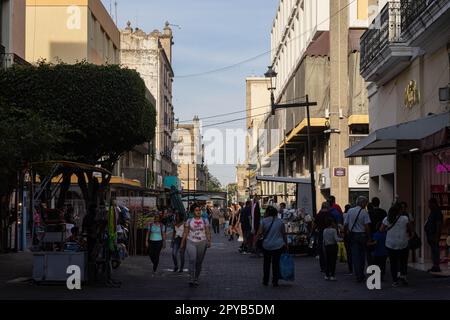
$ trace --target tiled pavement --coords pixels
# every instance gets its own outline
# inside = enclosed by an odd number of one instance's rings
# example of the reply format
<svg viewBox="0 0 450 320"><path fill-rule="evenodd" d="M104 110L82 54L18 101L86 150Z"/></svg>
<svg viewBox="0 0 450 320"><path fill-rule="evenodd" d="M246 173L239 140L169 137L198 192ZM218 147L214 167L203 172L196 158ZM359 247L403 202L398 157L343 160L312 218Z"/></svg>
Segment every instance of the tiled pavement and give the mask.
<svg viewBox="0 0 450 320"><path fill-rule="evenodd" d="M213 237L213 246L208 251L204 263L204 270L199 288L188 288L188 274L171 273L172 264L169 246L162 252L159 273L152 275L149 258L144 256L130 257L113 273L115 279L122 281L121 288L90 287L84 285L81 291L69 291L62 285L33 285L19 281L21 277L30 277L32 268L31 263L31 255L27 253L0 255L0 299L158 299L202 300L217 299L246 300L259 299L263 300L348 299L450 299L450 278L434 278L426 273L410 269L409 279L410 283L409 287L391 288L390 281L382 282L382 290L368 290L365 285L356 283L353 277L345 276L346 265L338 262L337 273L338 282L328 282L323 280L323 276L318 270L318 260L310 257L296 257L296 282L281 282L279 288L265 287L261 285L262 269L262 259L247 255L240 255L237 251L239 242L228 242L222 235Z"/></svg>

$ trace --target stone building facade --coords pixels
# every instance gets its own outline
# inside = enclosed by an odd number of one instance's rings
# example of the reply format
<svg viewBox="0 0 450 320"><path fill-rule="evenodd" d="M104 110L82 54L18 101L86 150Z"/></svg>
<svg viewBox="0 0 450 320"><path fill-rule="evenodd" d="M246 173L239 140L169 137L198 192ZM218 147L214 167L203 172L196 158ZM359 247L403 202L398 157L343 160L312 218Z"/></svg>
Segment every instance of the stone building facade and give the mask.
<svg viewBox="0 0 450 320"><path fill-rule="evenodd" d="M151 187L162 190L164 177L176 175L177 168L172 159L172 152L173 146L172 139L172 135L174 128L174 110L172 102L173 95L172 90L172 85L174 74L172 67L172 52L173 38L172 31L167 22L162 32L155 30L149 34L138 28L133 29L130 22L127 27L121 31L121 45L120 56L122 65L138 71L143 79L148 89L155 99L157 116L157 124L155 138L151 145L151 169L153 180Z"/></svg>

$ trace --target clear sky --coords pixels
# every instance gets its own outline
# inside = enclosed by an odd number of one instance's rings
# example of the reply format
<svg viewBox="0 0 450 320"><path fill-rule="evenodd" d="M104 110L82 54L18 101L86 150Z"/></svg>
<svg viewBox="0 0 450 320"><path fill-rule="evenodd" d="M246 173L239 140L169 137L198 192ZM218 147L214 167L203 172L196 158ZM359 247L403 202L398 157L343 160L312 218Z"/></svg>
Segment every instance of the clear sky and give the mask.
<svg viewBox="0 0 450 320"><path fill-rule="evenodd" d="M199 76L186 76L218 69L229 66L259 55L270 50L270 31L279 0L118 0L118 25L120 29L125 28L127 20L131 21L133 29L137 26L147 32L157 29L162 30L166 21L181 28L172 26L174 35L173 64L175 75L173 92L174 96L173 103L176 117L181 121L191 120L197 114L200 118L235 111L244 112L219 118L205 119L202 125L213 125L218 122L245 117L245 77L255 75L262 75L270 63L270 54L266 54L238 66L224 70ZM235 165L209 165L211 172L225 185L236 180ZM227 128L244 128L245 120L216 126L223 131ZM244 161L244 145L240 144L239 156L235 156L235 161ZM114 15L114 0L102 0L109 12L111 1Z"/></svg>

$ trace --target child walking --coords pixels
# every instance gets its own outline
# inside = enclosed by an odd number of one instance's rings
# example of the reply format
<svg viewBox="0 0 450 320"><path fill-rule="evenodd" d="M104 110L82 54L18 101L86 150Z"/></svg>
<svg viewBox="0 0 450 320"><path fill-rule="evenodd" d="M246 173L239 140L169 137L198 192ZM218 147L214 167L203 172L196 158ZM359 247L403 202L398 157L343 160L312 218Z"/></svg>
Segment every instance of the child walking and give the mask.
<svg viewBox="0 0 450 320"><path fill-rule="evenodd" d="M382 232L380 231L381 223L377 223L379 224L376 227L376 231L373 235L373 240L372 244L375 244L374 257L374 263L380 268L381 272L381 278L383 281L384 277L386 268L386 263L388 255L388 253L385 245L386 241L386 232Z"/></svg>
<svg viewBox="0 0 450 320"><path fill-rule="evenodd" d="M326 269L325 270L326 275L325 276L325 280L336 281L335 273L336 267L337 258L338 250L338 242L343 240L338 236L336 226L333 219L329 218L326 223L326 227L323 232L323 249L325 252Z"/></svg>

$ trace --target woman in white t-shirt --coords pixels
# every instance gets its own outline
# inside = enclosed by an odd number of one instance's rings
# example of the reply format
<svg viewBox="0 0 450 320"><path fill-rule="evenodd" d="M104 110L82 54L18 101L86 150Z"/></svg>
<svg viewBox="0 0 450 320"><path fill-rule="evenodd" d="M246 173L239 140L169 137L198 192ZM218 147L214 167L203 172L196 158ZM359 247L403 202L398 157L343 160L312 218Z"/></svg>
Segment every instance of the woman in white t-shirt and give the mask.
<svg viewBox="0 0 450 320"><path fill-rule="evenodd" d="M404 286L408 284L406 279L407 271L408 254L409 250L408 244L411 233L411 228L408 216L403 215L398 205L390 207L388 215L383 221L380 230L382 232L386 231L387 232L385 244L388 252L393 282L392 286L397 287L401 282ZM400 276L398 276L398 272L400 272Z"/></svg>
<svg viewBox="0 0 450 320"><path fill-rule="evenodd" d="M171 243L172 251L172 256L174 264L174 272L178 272L182 273L183 271L185 260L185 251L180 249L184 231L184 222L180 215L181 214L176 214L176 220L174 226L172 238L172 245ZM179 255L180 259L177 259Z"/></svg>
<svg viewBox="0 0 450 320"><path fill-rule="evenodd" d="M194 214L193 218L188 219L184 226L183 238L181 244L181 250L186 248L189 258L189 269L190 277L189 286L198 286L198 281L201 271L202 265L206 251L211 245L211 233L209 221L206 219L202 218L202 212L200 206L195 204L191 208Z"/></svg>

